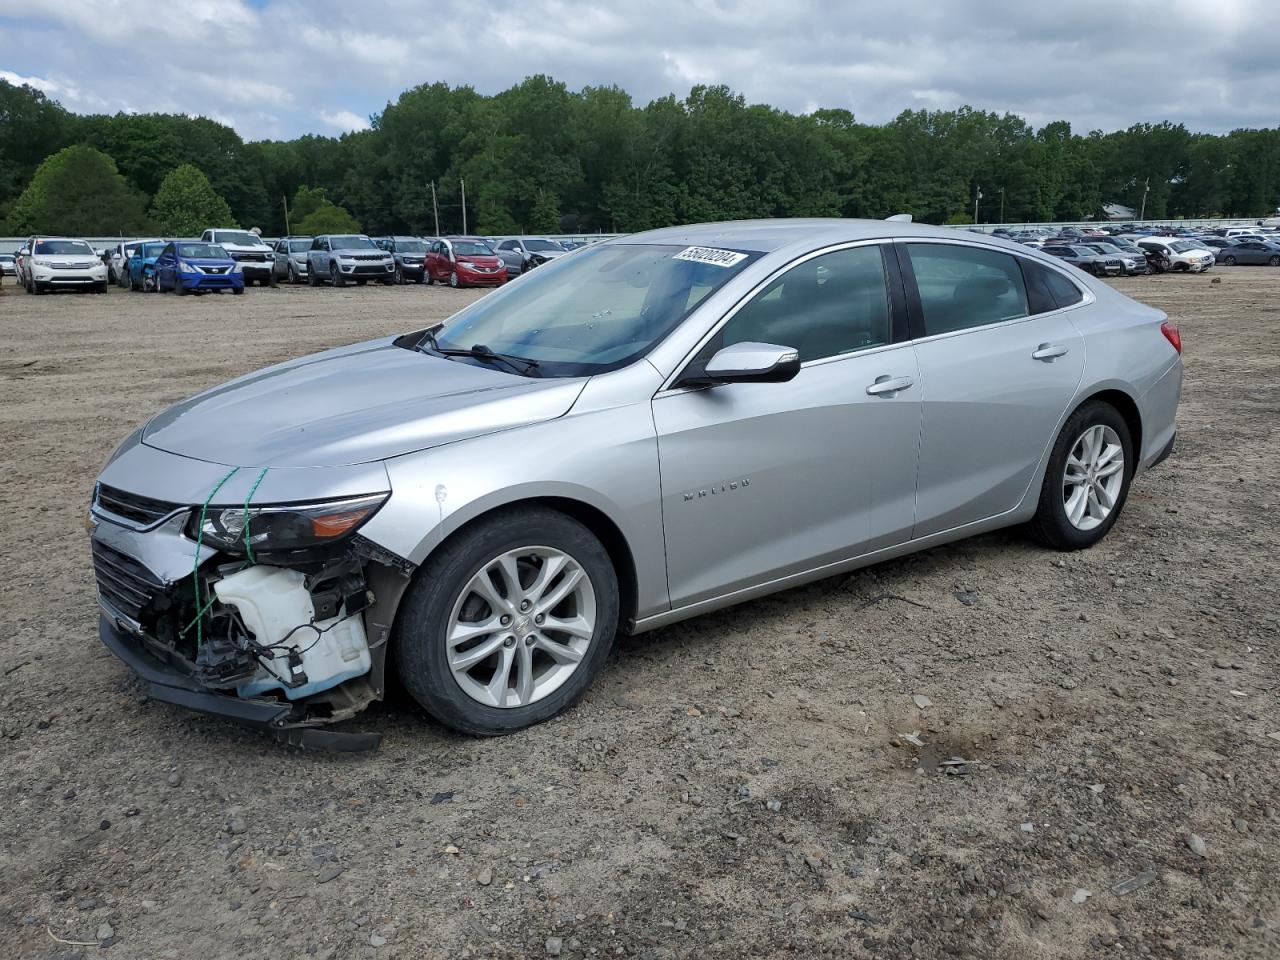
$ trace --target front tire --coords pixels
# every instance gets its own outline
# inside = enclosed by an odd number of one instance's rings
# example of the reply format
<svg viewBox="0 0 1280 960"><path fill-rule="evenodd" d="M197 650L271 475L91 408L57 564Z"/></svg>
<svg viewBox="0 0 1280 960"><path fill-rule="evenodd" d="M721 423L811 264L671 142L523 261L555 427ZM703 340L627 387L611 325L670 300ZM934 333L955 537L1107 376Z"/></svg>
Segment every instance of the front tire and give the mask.
<svg viewBox="0 0 1280 960"><path fill-rule="evenodd" d="M1101 541L1118 519L1127 497L1136 462L1131 435L1127 424L1116 408L1102 401L1094 400L1085 403L1067 420L1051 452L1036 514L1031 522L1031 531L1046 545L1062 551L1085 549Z"/></svg>
<svg viewBox="0 0 1280 960"><path fill-rule="evenodd" d="M1235 256L1228 256L1223 258L1222 263L1228 266L1234 266L1237 262Z"/></svg>
<svg viewBox="0 0 1280 960"><path fill-rule="evenodd" d="M514 731L558 715L580 699L607 659L619 621L619 594L615 572L606 549L588 528L561 513L540 506L502 511L480 521L442 546L424 565L405 598L392 648L402 684L430 715L450 727L475 736L494 736Z"/></svg>
<svg viewBox="0 0 1280 960"><path fill-rule="evenodd" d="M336 287L345 287L346 281L341 272L336 264L331 264L330 269L330 276L331 284Z"/></svg>
<svg viewBox="0 0 1280 960"><path fill-rule="evenodd" d="M1270 257L1269 261L1269 265L1273 267L1280 267L1280 255Z"/></svg>
<svg viewBox="0 0 1280 960"><path fill-rule="evenodd" d="M459 288L461 285L459 277L456 271L452 271L449 278L449 285L453 288Z"/></svg>

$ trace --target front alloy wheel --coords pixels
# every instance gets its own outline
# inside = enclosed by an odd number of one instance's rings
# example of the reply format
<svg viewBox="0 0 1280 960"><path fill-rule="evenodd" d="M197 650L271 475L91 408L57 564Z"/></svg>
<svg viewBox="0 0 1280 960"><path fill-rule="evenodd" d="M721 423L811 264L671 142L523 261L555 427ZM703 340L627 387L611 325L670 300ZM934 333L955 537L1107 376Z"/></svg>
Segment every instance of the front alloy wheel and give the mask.
<svg viewBox="0 0 1280 960"><path fill-rule="evenodd" d="M463 588L453 606L447 640L449 666L457 684L471 699L498 708L527 706L551 694L580 667L595 630L596 614L595 589L580 564L563 551L547 546L532 546L508 551L482 567Z"/></svg>
<svg viewBox="0 0 1280 960"><path fill-rule="evenodd" d="M421 568L404 601L391 647L402 684L431 715L457 730L477 735L498 735L553 717L577 702L602 667L611 647L619 616L618 582L608 553L588 528L564 514L540 506L503 510L473 524L440 547Z"/></svg>

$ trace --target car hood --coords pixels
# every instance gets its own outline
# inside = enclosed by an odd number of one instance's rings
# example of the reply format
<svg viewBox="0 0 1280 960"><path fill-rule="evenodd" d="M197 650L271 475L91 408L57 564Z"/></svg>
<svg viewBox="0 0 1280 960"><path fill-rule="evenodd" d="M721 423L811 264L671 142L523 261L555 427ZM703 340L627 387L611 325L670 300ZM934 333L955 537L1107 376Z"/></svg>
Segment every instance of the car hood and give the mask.
<svg viewBox="0 0 1280 960"><path fill-rule="evenodd" d="M561 416L568 412L583 387L585 379L531 379L465 361L456 361L399 348L389 339L335 349L261 370L201 393L166 410L147 423L142 441L149 446L184 456L236 466L320 467L366 463Z"/></svg>
<svg viewBox="0 0 1280 960"><path fill-rule="evenodd" d="M59 263L102 263L101 258L92 253L60 254L52 254L38 253L29 255L29 259L49 261Z"/></svg>
<svg viewBox="0 0 1280 960"><path fill-rule="evenodd" d="M237 262L233 259L188 257L182 256L178 256L176 259L183 262L201 267L232 267Z"/></svg>
<svg viewBox="0 0 1280 960"><path fill-rule="evenodd" d="M392 255L384 250L360 247L358 248L342 248L333 250L332 253L341 256L356 256L360 255L373 256L390 259Z"/></svg>
<svg viewBox="0 0 1280 960"><path fill-rule="evenodd" d="M469 263L487 267L496 267L504 263L497 255L458 255L457 262L465 264Z"/></svg>

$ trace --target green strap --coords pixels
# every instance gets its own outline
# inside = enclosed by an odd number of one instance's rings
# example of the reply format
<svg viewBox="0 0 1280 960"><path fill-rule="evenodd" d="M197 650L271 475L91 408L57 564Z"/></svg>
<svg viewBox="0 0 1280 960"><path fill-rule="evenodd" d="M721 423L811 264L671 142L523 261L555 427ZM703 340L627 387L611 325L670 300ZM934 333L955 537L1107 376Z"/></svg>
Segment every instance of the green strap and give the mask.
<svg viewBox="0 0 1280 960"><path fill-rule="evenodd" d="M264 466L253 483L244 501L243 528L244 546L250 567L256 564L250 541L249 505L259 486L270 468Z"/></svg>
<svg viewBox="0 0 1280 960"><path fill-rule="evenodd" d="M198 519L195 555L193 565L193 578L195 601L197 610L196 627L196 642L197 652L202 648L202 622L204 613L207 608L202 606L200 592L200 583L198 571L200 564L204 522L206 518L209 504L226 482L238 472L239 467L232 467L230 471L222 477L209 493L202 505Z"/></svg>

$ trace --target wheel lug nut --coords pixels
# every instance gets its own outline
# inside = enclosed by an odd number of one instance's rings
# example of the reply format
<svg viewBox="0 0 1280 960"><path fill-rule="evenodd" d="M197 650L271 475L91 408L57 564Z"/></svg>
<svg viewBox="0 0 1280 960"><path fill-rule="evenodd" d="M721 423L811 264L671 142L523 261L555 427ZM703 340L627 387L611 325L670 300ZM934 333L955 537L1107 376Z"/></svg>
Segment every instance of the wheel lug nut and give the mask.
<svg viewBox="0 0 1280 960"><path fill-rule="evenodd" d="M525 638L525 642L526 646L530 646L534 645L536 639L534 635L530 635Z"/></svg>
<svg viewBox="0 0 1280 960"><path fill-rule="evenodd" d="M539 613L535 618L535 623L542 624L545 620L545 615Z"/></svg>
<svg viewBox="0 0 1280 960"><path fill-rule="evenodd" d="M520 602L520 611L527 611L530 607L530 603L527 599Z"/></svg>
<svg viewBox="0 0 1280 960"><path fill-rule="evenodd" d="M507 636L503 642L505 647L509 648L514 646L516 638L513 636Z"/></svg>
<svg viewBox="0 0 1280 960"><path fill-rule="evenodd" d="M508 625L512 619L510 615L502 615L499 622L503 625Z"/></svg>

